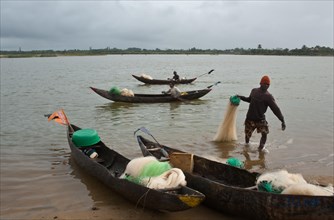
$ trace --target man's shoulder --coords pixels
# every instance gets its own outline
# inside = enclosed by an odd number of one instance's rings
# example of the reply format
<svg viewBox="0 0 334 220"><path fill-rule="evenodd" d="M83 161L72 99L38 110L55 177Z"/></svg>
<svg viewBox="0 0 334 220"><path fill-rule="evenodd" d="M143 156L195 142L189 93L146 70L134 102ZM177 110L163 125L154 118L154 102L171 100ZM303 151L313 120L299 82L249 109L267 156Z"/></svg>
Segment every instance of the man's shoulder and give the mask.
<svg viewBox="0 0 334 220"><path fill-rule="evenodd" d="M254 92L260 92L261 91L260 88L254 88L250 91L253 93Z"/></svg>

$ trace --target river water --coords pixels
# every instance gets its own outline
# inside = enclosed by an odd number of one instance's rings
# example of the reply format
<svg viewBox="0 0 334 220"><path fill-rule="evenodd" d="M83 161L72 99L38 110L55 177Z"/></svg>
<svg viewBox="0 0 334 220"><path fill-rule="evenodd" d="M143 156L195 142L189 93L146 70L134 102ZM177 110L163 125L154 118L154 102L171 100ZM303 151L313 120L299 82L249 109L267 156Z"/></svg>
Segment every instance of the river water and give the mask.
<svg viewBox="0 0 334 220"><path fill-rule="evenodd" d="M140 151L133 134L136 129L142 126L146 127L160 143L176 148L218 160L225 160L229 157L236 157L245 162L247 169L261 172L269 170L286 169L290 172L297 172L315 179L322 178L333 182L333 75L334 69L333 57L314 57L195 55L114 55L104 56L1 59L1 193L1 219L29 219L39 216L49 216L59 212L83 210L93 206L101 206L112 208L121 204L124 210L135 209L134 205L125 201L79 169L71 159L66 136L66 127L47 120L44 115L63 108L71 122L81 127L96 129L104 142L110 147L130 158L141 156ZM266 114L270 127L267 143L268 154L260 155L256 149L261 135L254 133L249 147L244 145L243 123L248 107L248 103L242 102L237 109L237 127L238 141L231 143L216 143L211 142L223 118L230 96L238 94L247 96L253 87L258 87L262 74L269 74L272 83L269 90L274 96L285 118L287 127L285 131L280 130L281 124L269 108ZM200 89L221 81L210 93L198 100L182 103L137 104L115 103L99 96L89 89L90 86L108 90L113 86L130 89L137 93L158 93L168 89L168 85L144 85L132 77L131 74L148 74L155 78L170 78L174 69L181 77L192 78L204 74L191 85L177 85L181 91ZM212 69L216 70L209 75L205 73Z"/></svg>

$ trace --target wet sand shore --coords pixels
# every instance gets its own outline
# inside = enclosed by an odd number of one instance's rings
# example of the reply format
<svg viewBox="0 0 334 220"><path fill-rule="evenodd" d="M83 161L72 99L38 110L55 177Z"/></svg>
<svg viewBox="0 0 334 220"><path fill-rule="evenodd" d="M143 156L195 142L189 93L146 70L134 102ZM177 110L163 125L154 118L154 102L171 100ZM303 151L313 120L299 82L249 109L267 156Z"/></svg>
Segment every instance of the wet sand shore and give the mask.
<svg viewBox="0 0 334 220"><path fill-rule="evenodd" d="M95 205L84 207L74 210L55 211L55 212L37 215L27 213L27 217L9 217L11 216L15 216L15 213L10 214L3 219L23 219L46 220L52 219L55 220L125 220L153 220L157 219L162 220L200 220L204 219L217 220L242 220L243 218L236 217L227 215L202 205L185 211L168 213L151 210L140 207L136 207L136 205L125 200L121 196L117 195L109 196L111 192L108 188L105 188L98 183L99 189L97 187L97 192L90 192L98 195L94 195L99 197L99 201L95 201ZM305 179L310 182L325 185L334 184L334 177L324 176L305 176Z"/></svg>
<svg viewBox="0 0 334 220"><path fill-rule="evenodd" d="M34 219L41 220L46 219L69 220L75 220L79 219L86 220L130 220L128 219L136 220L153 220L157 219L162 220L200 220L204 219L217 220L242 220L242 218L238 218L230 216L227 216L213 210L209 209L204 206L201 206L188 210L180 212L167 213L157 212L159 211L143 210L142 208L125 210L121 207L116 208L106 207L95 207L90 210L83 211L79 211L61 212L50 215L40 216L35 216Z"/></svg>

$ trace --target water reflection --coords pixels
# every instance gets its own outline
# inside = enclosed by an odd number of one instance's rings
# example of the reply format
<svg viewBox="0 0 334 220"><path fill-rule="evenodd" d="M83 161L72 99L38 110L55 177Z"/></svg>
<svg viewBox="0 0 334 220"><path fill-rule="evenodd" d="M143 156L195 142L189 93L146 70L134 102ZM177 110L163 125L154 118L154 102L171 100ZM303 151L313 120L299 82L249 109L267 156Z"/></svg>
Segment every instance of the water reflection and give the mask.
<svg viewBox="0 0 334 220"><path fill-rule="evenodd" d="M237 154L236 155L236 150L239 146L240 147L238 143L233 141L231 142L211 142L216 148L218 152L217 156L221 158L226 159L232 157L238 157L240 160L244 162L244 168L248 170L263 170L266 168L265 157L265 152L259 152L257 149L255 150L250 147L245 146L242 151ZM241 154L246 158L239 158L240 153Z"/></svg>
<svg viewBox="0 0 334 220"><path fill-rule="evenodd" d="M156 85L146 84L137 84L137 87L152 88L150 87L154 86Z"/></svg>
<svg viewBox="0 0 334 220"><path fill-rule="evenodd" d="M114 216L110 216L110 219L147 219L151 218L156 219L159 217L163 219L176 219L174 218L170 218L168 213L166 214L139 206L136 204L128 201L120 195L116 193L109 188L101 182L96 179L88 174L84 172L82 168L78 166L74 160L70 157L69 163L72 170L74 170L69 174L76 179L79 179L86 187L88 195L93 201L91 208L93 210L97 209L106 210L112 210L107 212ZM80 196L75 198L79 201ZM88 202L84 201L80 200L84 203ZM80 192L80 189L75 191Z"/></svg>
<svg viewBox="0 0 334 220"><path fill-rule="evenodd" d="M195 99L197 100L192 100L187 102L183 102L183 103L191 105L203 105L209 103L210 100L209 100Z"/></svg>
<svg viewBox="0 0 334 220"><path fill-rule="evenodd" d="M118 102L110 102L112 103L108 103L100 106L96 106L97 109L101 109L105 111L118 110L120 110L124 108L126 109L139 105L135 103Z"/></svg>
<svg viewBox="0 0 334 220"><path fill-rule="evenodd" d="M191 100L187 101L187 100L180 102L172 102L168 103L170 104L170 109L171 111L176 109L180 107L181 105L186 107L185 108L185 109L187 112L192 111L194 110L194 106L207 104L209 101L210 100L205 100L198 99L194 100Z"/></svg>
<svg viewBox="0 0 334 220"><path fill-rule="evenodd" d="M89 195L94 202L95 205L99 204L102 205L111 205L109 204L116 205L127 205L130 207L128 208L133 208L130 203L99 181L90 175L84 172L84 170L76 164L76 163L71 157L69 160L69 164L72 171L70 174L75 179L79 179L81 183L83 183L86 187L88 195Z"/></svg>
<svg viewBox="0 0 334 220"><path fill-rule="evenodd" d="M232 156L231 154L232 154L237 147L237 143L232 141L233 142L216 142L212 141L212 144L216 146L217 149L221 152L221 156L220 157L224 158L228 158Z"/></svg>
<svg viewBox="0 0 334 220"><path fill-rule="evenodd" d="M173 111L180 107L180 105L183 103L181 102L173 102L169 103L170 105L170 111Z"/></svg>
<svg viewBox="0 0 334 220"><path fill-rule="evenodd" d="M247 148L249 147L244 147L243 152L243 154L245 157L244 165L245 169L249 170L254 169L264 169L266 168L265 161L265 152L261 151L255 151L255 154L258 155L256 158L251 158L250 152L252 152Z"/></svg>

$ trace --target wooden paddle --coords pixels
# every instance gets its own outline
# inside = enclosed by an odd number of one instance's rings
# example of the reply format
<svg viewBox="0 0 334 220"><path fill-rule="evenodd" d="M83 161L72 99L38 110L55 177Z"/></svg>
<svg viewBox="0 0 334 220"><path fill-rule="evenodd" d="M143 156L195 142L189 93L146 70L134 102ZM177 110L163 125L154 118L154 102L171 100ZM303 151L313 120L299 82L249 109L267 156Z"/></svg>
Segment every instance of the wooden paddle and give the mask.
<svg viewBox="0 0 334 220"><path fill-rule="evenodd" d="M181 96L177 97L174 98L176 98L180 101L185 102L189 102L190 100L185 99L181 98ZM217 85L218 84L222 82L220 81L217 82L207 87L207 89L213 88L212 87Z"/></svg>
<svg viewBox="0 0 334 220"><path fill-rule="evenodd" d="M207 87L208 89L212 87L217 85L218 84L222 82L220 81L217 82Z"/></svg>
<svg viewBox="0 0 334 220"><path fill-rule="evenodd" d="M198 78L207 74L209 75L210 74L215 70L213 69L211 70L207 73L205 73L195 78Z"/></svg>

